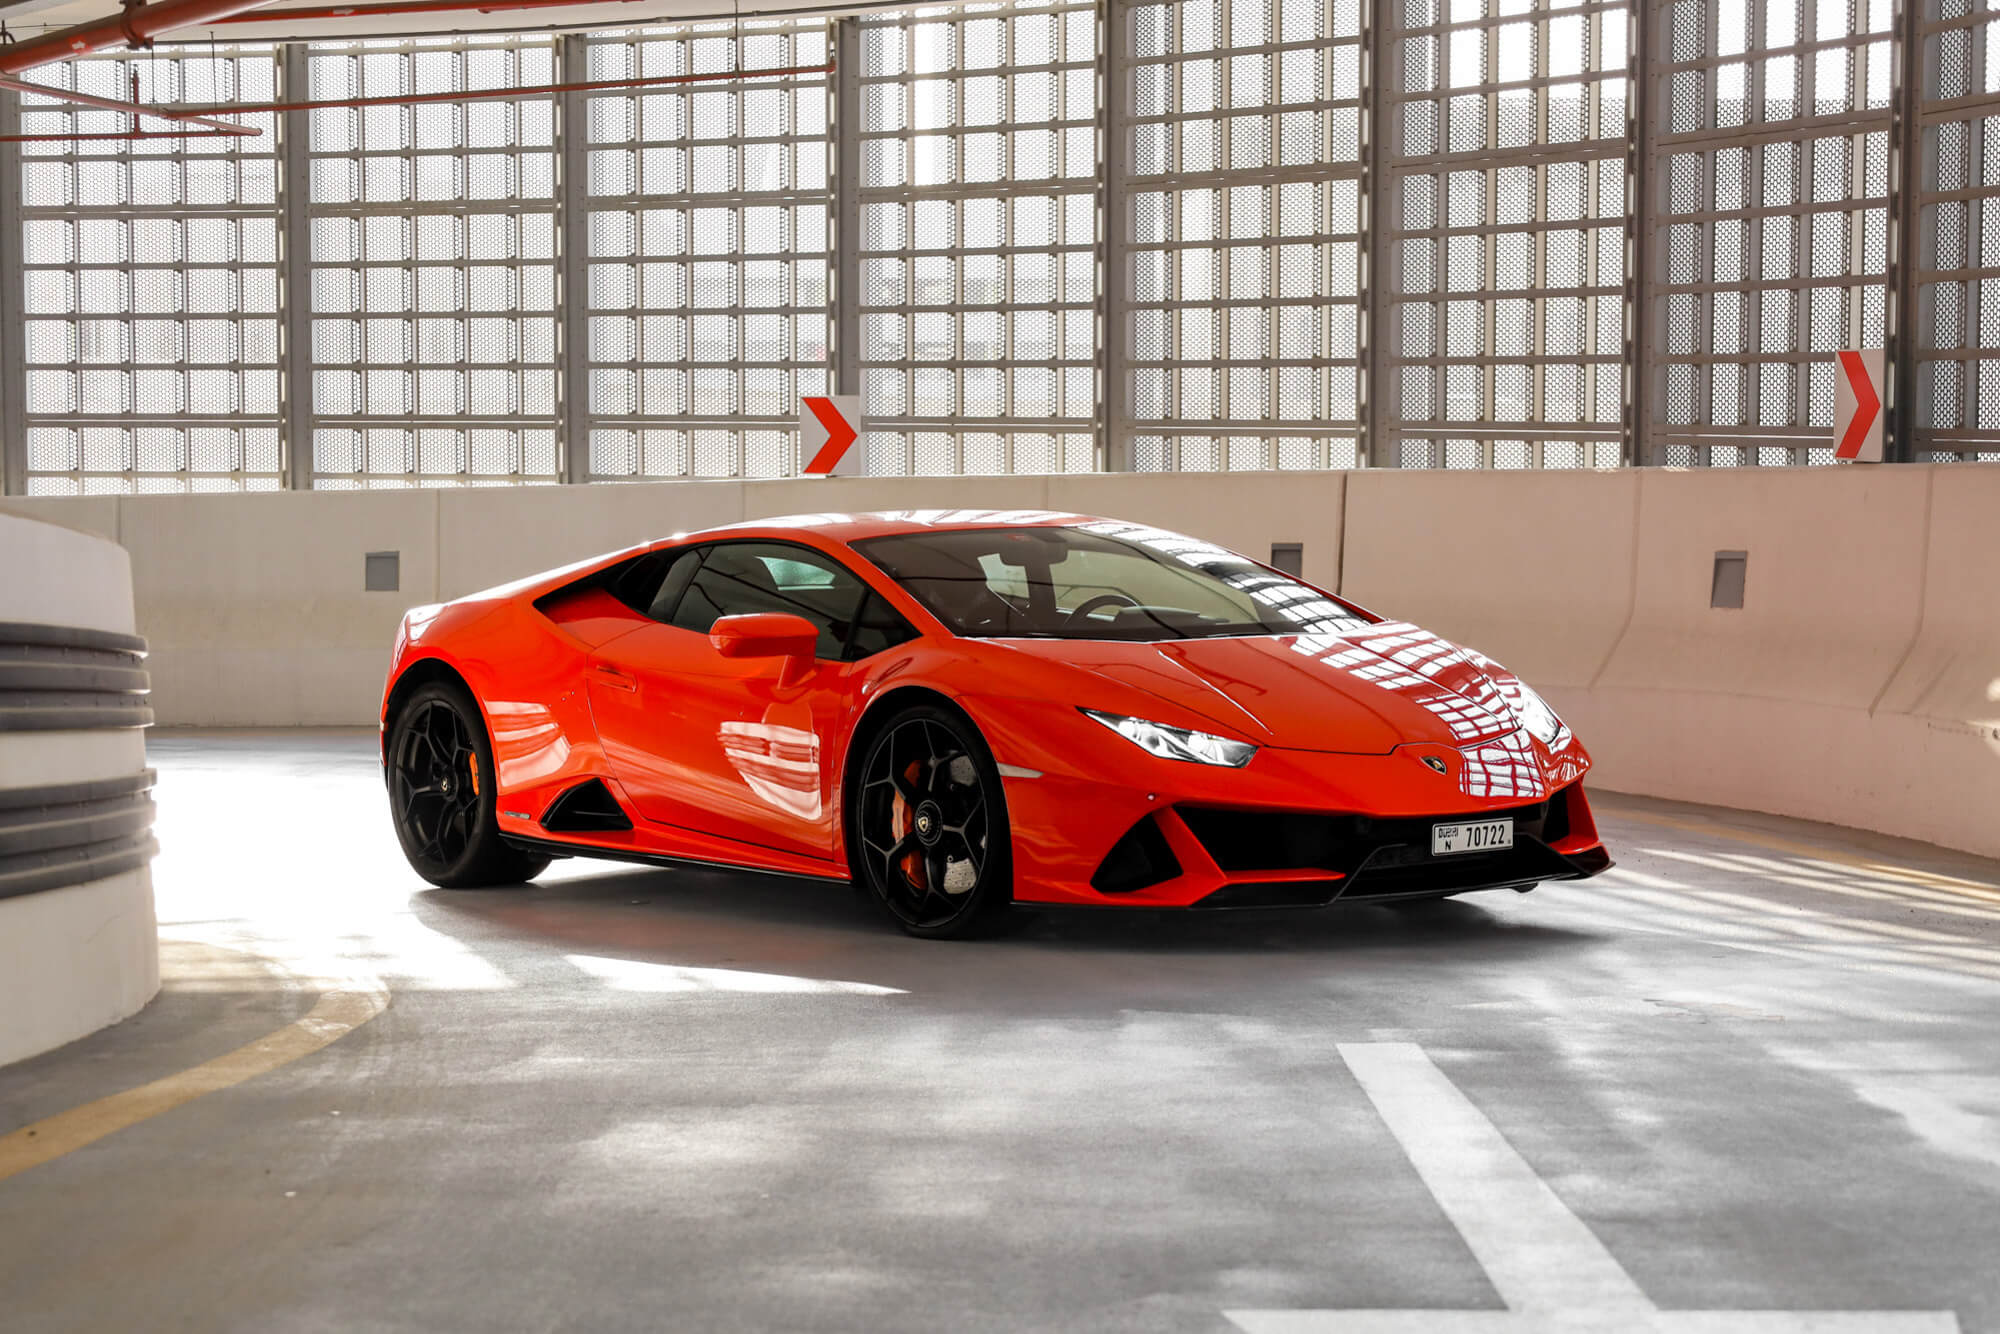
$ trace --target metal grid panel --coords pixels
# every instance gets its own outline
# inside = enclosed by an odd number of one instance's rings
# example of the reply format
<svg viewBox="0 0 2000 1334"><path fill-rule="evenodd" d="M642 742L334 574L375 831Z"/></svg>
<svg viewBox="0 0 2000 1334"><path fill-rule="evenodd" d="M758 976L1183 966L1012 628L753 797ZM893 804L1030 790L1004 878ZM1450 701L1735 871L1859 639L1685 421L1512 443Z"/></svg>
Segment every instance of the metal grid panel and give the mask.
<svg viewBox="0 0 2000 1334"><path fill-rule="evenodd" d="M794 471L799 397L828 393L828 83L824 75L676 87L587 98L584 115L588 148L586 219L589 475L593 478L784 475ZM587 42L589 80L819 65L826 61L829 35L824 21L696 25L594 35Z"/></svg>
<svg viewBox="0 0 2000 1334"><path fill-rule="evenodd" d="M1624 397L1629 9L1622 3L1557 4L1507 0L1392 0L1389 31L1383 33L1388 169L1378 204L1389 242L1388 300L1378 352L1389 438L1378 447L1377 460L1407 467L1479 468L1609 466L1621 462Z"/></svg>
<svg viewBox="0 0 2000 1334"><path fill-rule="evenodd" d="M1055 471L1114 465L1187 470L1351 466L1366 461L1407 466L1560 467L1615 464L1634 433L1642 461L1725 466L1828 461L1836 348L1894 346L1897 441L1922 458L2000 458L2000 216L2000 69L1983 0L1733 0L1155 0L1095 8L1071 2L886 11L847 21L840 126L824 77L470 104L315 111L252 138L21 145L22 393L5 406L35 492L379 485L791 472L798 397L833 390L830 353L867 402L873 468L904 473ZM294 47L189 48L55 65L41 76L108 97L219 103L271 99L288 80L321 97L556 82L555 38L470 37ZM602 78L816 64L828 58L830 25L817 19L687 25L570 37L563 77ZM121 116L26 96L19 128L30 133L121 131ZM1654 125L1631 149L1626 66L1636 2ZM854 202L835 255L833 185ZM280 459L288 437L310 442L310 458Z"/></svg>
<svg viewBox="0 0 2000 1334"><path fill-rule="evenodd" d="M1095 468L1097 314L1098 20L1090 4L975 5L862 17L859 27L859 356L870 468L879 474L1075 471Z"/></svg>
<svg viewBox="0 0 2000 1334"><path fill-rule="evenodd" d="M1111 190L1113 225L1122 230L1125 363L1113 375L1133 466L1144 471L1350 467L1358 465L1357 383L1360 333L1361 7L1359 0L1177 0L1116 9L1126 56L1119 97L1127 176Z"/></svg>
<svg viewBox="0 0 2000 1334"><path fill-rule="evenodd" d="M24 144L22 162L27 488L31 495L276 488L279 484L279 233L273 117L252 117L261 137ZM88 58L35 71L47 85L112 98L199 102L268 101L275 95L277 57L271 48L233 48L229 52ZM23 94L22 131L30 134L105 133L129 128L124 115Z"/></svg>
<svg viewBox="0 0 2000 1334"><path fill-rule="evenodd" d="M1969 0L1925 0L1923 7L1922 95L1915 275L1916 402L1913 437L1916 458L2000 461L2000 40L2000 12Z"/></svg>
<svg viewBox="0 0 2000 1334"><path fill-rule="evenodd" d="M313 486L331 488L552 481L558 475L555 441L556 262L553 98L316 110L309 113ZM307 60L310 95L316 99L549 84L555 81L553 40L464 38L313 47Z"/></svg>
<svg viewBox="0 0 2000 1334"><path fill-rule="evenodd" d="M1890 243L1892 42L1889 0L1674 0L1660 9L1659 138L1657 299L1653 318L1661 336L1659 376L1648 433L1648 461L1687 465L1830 463L1836 350L1885 346Z"/></svg>

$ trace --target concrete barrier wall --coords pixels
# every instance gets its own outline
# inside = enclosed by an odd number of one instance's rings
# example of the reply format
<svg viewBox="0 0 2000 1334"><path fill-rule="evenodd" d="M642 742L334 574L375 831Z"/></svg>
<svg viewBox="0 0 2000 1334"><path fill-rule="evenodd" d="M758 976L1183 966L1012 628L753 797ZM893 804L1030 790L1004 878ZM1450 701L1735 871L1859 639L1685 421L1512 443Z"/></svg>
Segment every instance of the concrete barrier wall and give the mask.
<svg viewBox="0 0 2000 1334"><path fill-rule="evenodd" d="M150 784L143 747L144 706L128 553L110 541L55 526L0 514L0 1065L61 1045L138 1011L158 990L157 930L148 862L152 854Z"/></svg>
<svg viewBox="0 0 2000 1334"><path fill-rule="evenodd" d="M807 480L492 490L12 501L6 505L119 538L133 550L142 631L154 639L156 705L167 723L271 725L370 722L394 625L401 610L675 530L792 512L955 507L1065 509L1155 522L1266 557L1273 542L1303 542L1306 576L1384 613L1413 620L1490 653L1545 690L1599 757L1599 786L1826 820L2000 856L2000 523L2000 466L1944 465L1871 469L1466 473L1424 472ZM1740 611L1708 606L1715 553L1748 552L1747 595ZM402 592L362 593L362 554L375 549L402 552Z"/></svg>
<svg viewBox="0 0 2000 1334"><path fill-rule="evenodd" d="M681 531L789 513L915 508L1054 509L1113 514L1200 534L1266 557L1272 542L1302 542L1308 578L1337 583L1343 473L1250 475L1222 487L1214 476L1187 475L796 480L777 481L19 500L0 501L0 507L114 538L130 549L141 630L152 644L153 705L162 724L209 726L341 725L372 722L396 625L407 607L458 596L596 554ZM400 552L400 591L364 592L364 557L379 550Z"/></svg>
<svg viewBox="0 0 2000 1334"><path fill-rule="evenodd" d="M1584 738L1599 763L1595 783L1611 789L1783 814L1902 835L2000 857L2000 523L2000 468L1976 464L1920 467L1513 475L1358 473L1349 480L1345 594L1485 650L1538 686ZM1725 550L1748 553L1743 608L1710 607L1715 554Z"/></svg>

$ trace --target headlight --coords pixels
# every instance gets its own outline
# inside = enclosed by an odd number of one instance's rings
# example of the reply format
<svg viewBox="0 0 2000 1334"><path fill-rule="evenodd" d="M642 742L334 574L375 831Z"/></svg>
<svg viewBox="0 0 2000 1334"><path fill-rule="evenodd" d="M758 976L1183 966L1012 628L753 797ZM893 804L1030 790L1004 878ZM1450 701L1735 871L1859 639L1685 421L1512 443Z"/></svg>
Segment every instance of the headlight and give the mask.
<svg viewBox="0 0 2000 1334"><path fill-rule="evenodd" d="M1559 749L1569 740L1570 732L1550 707L1536 691L1524 684L1519 684L1519 697L1514 703L1514 708L1524 728L1551 750Z"/></svg>
<svg viewBox="0 0 2000 1334"><path fill-rule="evenodd" d="M1147 720L1082 709L1084 714L1121 735L1152 754L1165 759L1228 767L1244 767L1256 752L1256 745L1201 732L1171 726Z"/></svg>

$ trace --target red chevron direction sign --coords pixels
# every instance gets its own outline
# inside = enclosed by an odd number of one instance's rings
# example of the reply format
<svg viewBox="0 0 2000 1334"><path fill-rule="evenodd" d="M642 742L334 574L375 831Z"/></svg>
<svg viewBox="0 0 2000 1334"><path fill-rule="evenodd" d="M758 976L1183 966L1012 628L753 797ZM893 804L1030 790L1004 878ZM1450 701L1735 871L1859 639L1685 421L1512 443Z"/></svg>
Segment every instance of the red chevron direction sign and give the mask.
<svg viewBox="0 0 2000 1334"><path fill-rule="evenodd" d="M844 476L865 475L865 449L854 448L861 416L859 395L802 396L800 418L800 473L809 476Z"/></svg>
<svg viewBox="0 0 2000 1334"><path fill-rule="evenodd" d="M1884 430L1879 387L1883 383L1884 355L1881 349L1843 350L1836 354L1840 373L1835 380L1834 423L1835 457L1843 461L1882 463L1884 454Z"/></svg>

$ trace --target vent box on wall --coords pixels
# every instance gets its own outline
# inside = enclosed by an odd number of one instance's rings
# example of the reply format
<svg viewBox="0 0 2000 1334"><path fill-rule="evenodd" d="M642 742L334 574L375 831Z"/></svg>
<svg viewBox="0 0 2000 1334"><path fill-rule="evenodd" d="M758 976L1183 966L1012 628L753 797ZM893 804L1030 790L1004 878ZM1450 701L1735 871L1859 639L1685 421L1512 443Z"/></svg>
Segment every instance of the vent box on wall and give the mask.
<svg viewBox="0 0 2000 1334"><path fill-rule="evenodd" d="M1744 605L1747 565L1747 553L1743 551L1717 551L1714 557L1711 587L1711 608L1730 609L1742 609Z"/></svg>
<svg viewBox="0 0 2000 1334"><path fill-rule="evenodd" d="M397 592L400 587L400 553L395 551L365 553L364 591Z"/></svg>

